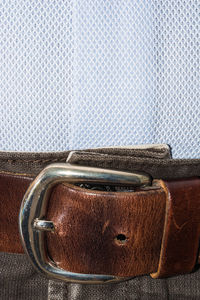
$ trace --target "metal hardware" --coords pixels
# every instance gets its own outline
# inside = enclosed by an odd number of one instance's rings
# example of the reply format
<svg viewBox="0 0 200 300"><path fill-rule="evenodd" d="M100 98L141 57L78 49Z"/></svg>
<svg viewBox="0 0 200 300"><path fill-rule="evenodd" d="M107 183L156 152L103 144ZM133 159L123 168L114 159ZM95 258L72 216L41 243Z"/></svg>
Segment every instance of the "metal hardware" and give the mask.
<svg viewBox="0 0 200 300"><path fill-rule="evenodd" d="M35 268L40 271L51 277L69 282L84 283L98 283L113 282L125 280L122 278L110 275L103 275L87 274L73 273L59 268L49 259L45 249L44 231L54 231L54 224L50 221L46 221L45 218L48 200L52 188L59 183L65 182L72 183L92 183L116 185L137 186L145 186L151 184L151 180L150 175L138 173L132 173L82 166L61 163L49 165L41 172L30 185L23 199L20 211L19 222L20 232L24 248Z"/></svg>
<svg viewBox="0 0 200 300"><path fill-rule="evenodd" d="M33 226L34 228L35 229L43 231L51 231L53 232L55 230L53 222L44 220L40 220L36 219L34 222Z"/></svg>

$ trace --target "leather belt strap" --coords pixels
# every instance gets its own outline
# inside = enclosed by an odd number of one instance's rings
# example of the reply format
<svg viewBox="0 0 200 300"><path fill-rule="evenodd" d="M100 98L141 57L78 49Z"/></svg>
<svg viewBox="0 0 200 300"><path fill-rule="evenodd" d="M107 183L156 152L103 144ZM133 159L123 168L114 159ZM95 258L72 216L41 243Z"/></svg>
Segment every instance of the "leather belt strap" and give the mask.
<svg viewBox="0 0 200 300"><path fill-rule="evenodd" d="M161 184L166 193L166 203L165 222L160 257L159 264L157 272L150 275L154 278L162 278L179 274L188 273L192 271L197 259L197 255L199 246L200 228L200 178L192 178L185 180L178 180L163 182Z"/></svg>
<svg viewBox="0 0 200 300"><path fill-rule="evenodd" d="M59 267L73 272L95 274L111 274L120 277L130 277L149 273L157 269L160 251L164 222L166 196L165 191L155 184L155 190L130 192L111 192L89 191L76 187L65 186L62 191L55 189L50 200L47 219L54 221L55 229L55 234L47 233L47 243L50 256L54 259Z"/></svg>
<svg viewBox="0 0 200 300"><path fill-rule="evenodd" d="M47 218L53 221L55 225L55 233L50 232L46 234L49 257L60 267L73 272L101 274L110 274L125 277L130 277L144 274L155 273L154 277L163 277L192 271L197 257L199 237L199 227L200 181L197 177L188 179L165 182L155 180L152 187L132 192L108 192L83 189L76 186L60 184L55 187L50 197ZM21 201L26 190L33 178L9 173L0 173L0 251L23 253L18 232L18 217Z"/></svg>

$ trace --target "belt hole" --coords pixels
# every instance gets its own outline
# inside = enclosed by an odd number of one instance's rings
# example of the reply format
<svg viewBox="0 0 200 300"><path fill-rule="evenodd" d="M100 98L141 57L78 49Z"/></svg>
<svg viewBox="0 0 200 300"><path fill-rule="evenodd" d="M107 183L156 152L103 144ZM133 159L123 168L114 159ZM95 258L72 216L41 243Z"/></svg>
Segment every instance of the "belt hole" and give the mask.
<svg viewBox="0 0 200 300"><path fill-rule="evenodd" d="M114 239L116 244L121 245L122 245L126 244L127 240L127 237L123 234L119 234L114 238L116 239Z"/></svg>

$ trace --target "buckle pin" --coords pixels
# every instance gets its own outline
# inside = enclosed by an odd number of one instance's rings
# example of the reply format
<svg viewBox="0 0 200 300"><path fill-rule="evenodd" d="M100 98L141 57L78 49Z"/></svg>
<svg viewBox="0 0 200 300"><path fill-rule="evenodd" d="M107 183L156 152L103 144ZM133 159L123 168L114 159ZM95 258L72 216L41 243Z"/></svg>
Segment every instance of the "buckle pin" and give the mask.
<svg viewBox="0 0 200 300"><path fill-rule="evenodd" d="M34 225L34 229L44 231L51 231L51 232L55 231L55 228L53 222L45 220L41 220L37 219L34 222L33 227Z"/></svg>

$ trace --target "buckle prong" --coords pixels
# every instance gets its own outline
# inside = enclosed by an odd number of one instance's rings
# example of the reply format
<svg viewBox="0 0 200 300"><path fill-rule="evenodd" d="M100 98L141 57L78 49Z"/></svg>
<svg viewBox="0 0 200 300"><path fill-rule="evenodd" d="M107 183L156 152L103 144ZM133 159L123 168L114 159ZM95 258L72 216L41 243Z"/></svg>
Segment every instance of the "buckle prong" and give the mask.
<svg viewBox="0 0 200 300"><path fill-rule="evenodd" d="M34 225L34 229L44 231L51 231L51 232L55 231L55 229L54 225L52 221L42 220L36 219L34 222L33 227Z"/></svg>

